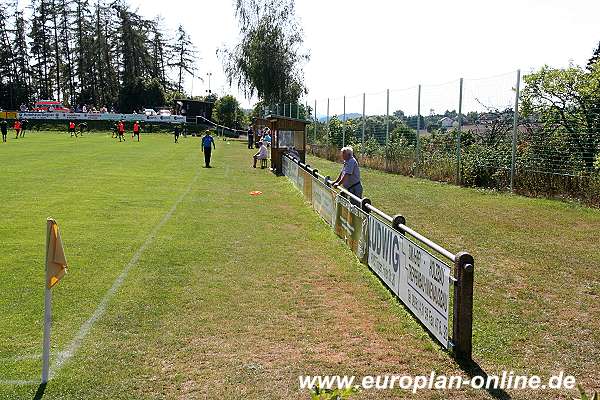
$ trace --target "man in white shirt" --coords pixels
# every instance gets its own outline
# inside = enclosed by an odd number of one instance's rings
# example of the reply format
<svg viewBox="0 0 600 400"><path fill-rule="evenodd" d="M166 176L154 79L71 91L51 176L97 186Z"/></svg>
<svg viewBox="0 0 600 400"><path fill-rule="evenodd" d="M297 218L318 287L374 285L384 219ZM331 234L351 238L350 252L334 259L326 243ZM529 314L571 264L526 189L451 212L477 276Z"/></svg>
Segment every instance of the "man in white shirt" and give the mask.
<svg viewBox="0 0 600 400"><path fill-rule="evenodd" d="M357 161L354 156L352 147L347 146L341 149L341 153L344 164L342 169L337 179L333 183L333 187L343 186L347 191L360 198L362 198L363 192L360 175L360 169Z"/></svg>
<svg viewBox="0 0 600 400"><path fill-rule="evenodd" d="M268 159L268 152L267 148L264 143L261 141L257 143L259 146L259 150L253 157L254 162L253 164L253 168L256 168L257 159L258 160Z"/></svg>

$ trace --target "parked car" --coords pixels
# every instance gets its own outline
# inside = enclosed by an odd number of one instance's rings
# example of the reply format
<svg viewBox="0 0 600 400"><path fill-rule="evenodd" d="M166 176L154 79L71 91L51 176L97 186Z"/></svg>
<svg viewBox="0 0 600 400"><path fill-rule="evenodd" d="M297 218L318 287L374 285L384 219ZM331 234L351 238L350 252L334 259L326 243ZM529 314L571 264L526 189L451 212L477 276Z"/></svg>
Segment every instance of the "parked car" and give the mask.
<svg viewBox="0 0 600 400"><path fill-rule="evenodd" d="M144 108L144 114L147 116L153 116L157 115L156 111L153 109L146 108L145 110Z"/></svg>
<svg viewBox="0 0 600 400"><path fill-rule="evenodd" d="M171 116L172 114L170 110L166 109L160 109L158 113L161 116Z"/></svg>
<svg viewBox="0 0 600 400"><path fill-rule="evenodd" d="M35 104L32 111L37 112L71 112L71 110L63 105L61 102L50 100L38 100Z"/></svg>

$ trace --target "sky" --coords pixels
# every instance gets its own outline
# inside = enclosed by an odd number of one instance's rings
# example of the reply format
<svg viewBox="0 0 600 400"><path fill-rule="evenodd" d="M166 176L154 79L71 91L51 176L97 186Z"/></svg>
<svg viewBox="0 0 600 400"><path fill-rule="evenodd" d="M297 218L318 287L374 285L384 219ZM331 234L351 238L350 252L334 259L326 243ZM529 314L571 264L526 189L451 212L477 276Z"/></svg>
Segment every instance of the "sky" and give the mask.
<svg viewBox="0 0 600 400"><path fill-rule="evenodd" d="M417 106L417 85L422 84L421 110L424 115L432 110L456 109L459 96L459 78L464 78L464 109L509 106L514 98L517 68L524 74L546 64L555 67L566 67L571 62L584 66L600 40L600 0L505 0L501 1L471 0L420 0L416 1L382 0L357 1L353 0L296 0L296 12L305 34L305 45L312 57L303 69L308 93L302 101L313 105L317 99L317 115L326 114L326 99L330 97L330 114L343 112L343 96L347 96L346 112L362 112L362 93L366 93L366 113L386 111L386 89L390 89L390 109L414 112ZM163 16L166 27L172 31L180 24L188 31L199 52L196 79L187 78L186 90L194 95L204 95L209 86L207 73L211 73L211 89L220 95L231 93L237 96L245 108L251 106L257 99L244 99L243 95L227 83L216 50L224 46L233 45L238 37L238 26L234 16L233 0L178 0L168 4L163 0L130 0L133 7L146 17Z"/></svg>

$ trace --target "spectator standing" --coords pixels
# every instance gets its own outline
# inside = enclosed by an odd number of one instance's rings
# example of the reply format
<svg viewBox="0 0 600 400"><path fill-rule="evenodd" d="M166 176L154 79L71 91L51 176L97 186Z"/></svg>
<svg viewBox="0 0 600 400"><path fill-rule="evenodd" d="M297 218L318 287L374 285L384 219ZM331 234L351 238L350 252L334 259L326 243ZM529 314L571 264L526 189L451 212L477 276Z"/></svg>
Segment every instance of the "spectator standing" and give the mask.
<svg viewBox="0 0 600 400"><path fill-rule="evenodd" d="M252 149L254 144L254 133L252 129L252 127L249 127L247 132L248 142L248 149Z"/></svg>
<svg viewBox="0 0 600 400"><path fill-rule="evenodd" d="M359 164L354 156L352 147L346 146L341 149L341 155L344 162L343 167L337 179L333 184L334 187L343 186L347 191L360 198L362 198L363 193L363 189L361 181Z"/></svg>
<svg viewBox="0 0 600 400"><path fill-rule="evenodd" d="M262 140L263 128L256 131L255 136L255 147L258 148L259 148L259 144L257 143L262 142Z"/></svg>

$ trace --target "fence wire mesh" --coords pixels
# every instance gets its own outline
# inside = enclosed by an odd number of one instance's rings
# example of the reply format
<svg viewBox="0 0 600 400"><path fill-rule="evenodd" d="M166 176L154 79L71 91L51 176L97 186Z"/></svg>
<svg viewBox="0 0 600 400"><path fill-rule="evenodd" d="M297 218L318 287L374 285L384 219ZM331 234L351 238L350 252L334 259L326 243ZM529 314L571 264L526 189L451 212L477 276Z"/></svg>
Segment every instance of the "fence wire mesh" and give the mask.
<svg viewBox="0 0 600 400"><path fill-rule="evenodd" d="M332 159L338 159L337 149L344 145L353 145L362 165L391 172L472 186L486 187L503 190L508 189L527 194L577 198L600 206L600 133L594 132L565 130L535 115L525 118L515 111L522 101L517 92L525 87L519 71L509 73L483 78L465 78L439 84L426 84L400 89L383 90L378 92L333 97L317 100L316 119L308 128L311 150L314 154ZM600 119L600 109L582 118Z"/></svg>

